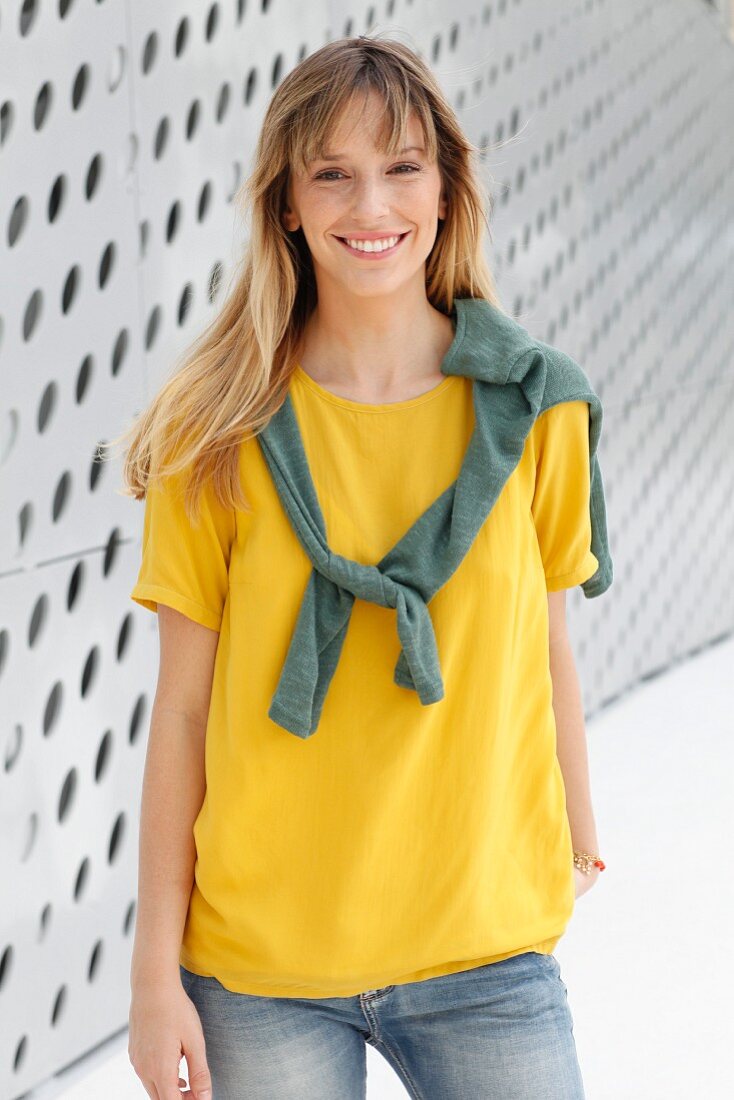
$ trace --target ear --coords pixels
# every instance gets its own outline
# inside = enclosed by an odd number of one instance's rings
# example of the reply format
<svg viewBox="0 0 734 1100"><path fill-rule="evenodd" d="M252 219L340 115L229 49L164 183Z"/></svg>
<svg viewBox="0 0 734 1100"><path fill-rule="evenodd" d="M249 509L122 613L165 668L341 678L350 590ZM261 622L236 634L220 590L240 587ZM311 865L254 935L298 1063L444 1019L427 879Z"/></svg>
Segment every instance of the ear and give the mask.
<svg viewBox="0 0 734 1100"><path fill-rule="evenodd" d="M289 207L286 207L282 215L282 220L285 227L288 231L292 232L298 229L300 224L298 217L291 211Z"/></svg>
<svg viewBox="0 0 734 1100"><path fill-rule="evenodd" d="M443 192L439 201L438 212L438 218L442 220L446 219L448 211L448 201Z"/></svg>
<svg viewBox="0 0 734 1100"><path fill-rule="evenodd" d="M293 210L291 205L292 201L292 178L289 178L283 197L284 201L283 211L281 217L283 224L288 231L293 232L299 228L300 222L297 215Z"/></svg>

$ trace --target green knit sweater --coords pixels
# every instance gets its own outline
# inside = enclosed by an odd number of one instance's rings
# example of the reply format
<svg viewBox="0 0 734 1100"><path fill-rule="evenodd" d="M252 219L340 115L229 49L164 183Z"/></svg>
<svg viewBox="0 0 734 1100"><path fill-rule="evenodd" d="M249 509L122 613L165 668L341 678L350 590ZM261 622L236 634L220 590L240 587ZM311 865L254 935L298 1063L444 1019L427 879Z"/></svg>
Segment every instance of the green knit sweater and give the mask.
<svg viewBox="0 0 734 1100"><path fill-rule="evenodd" d="M297 537L313 565L282 672L267 715L275 724L304 739L316 732L327 690L338 662L355 597L396 609L401 652L394 673L395 684L416 692L425 706L443 699L444 687L429 606L430 599L457 569L521 457L527 436L539 414L555 404L582 399L589 403L589 420L591 549L600 564L595 574L580 585L586 597L600 596L613 582L613 566L608 544L604 492L597 454L602 422L602 406L583 370L569 355L531 336L522 325L482 298L457 298L454 303L455 335L439 369L446 375L463 375L473 379L474 429L457 479L427 509L377 565L366 565L331 552L290 395L257 437L284 508Z"/></svg>

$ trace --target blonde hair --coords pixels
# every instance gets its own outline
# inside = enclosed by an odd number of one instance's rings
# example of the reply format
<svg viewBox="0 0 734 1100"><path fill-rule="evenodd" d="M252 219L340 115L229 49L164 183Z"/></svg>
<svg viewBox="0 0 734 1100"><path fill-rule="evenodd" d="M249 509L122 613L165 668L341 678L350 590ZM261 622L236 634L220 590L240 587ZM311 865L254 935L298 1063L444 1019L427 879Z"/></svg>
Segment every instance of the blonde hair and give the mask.
<svg viewBox="0 0 734 1100"><path fill-rule="evenodd" d="M328 43L305 58L280 83L268 104L256 148L254 170L237 196L237 209L246 217L251 209L251 234L223 306L132 426L108 446L130 440L123 464L124 495L143 498L151 478L177 474L187 468L186 507L190 519L195 517L201 488L209 482L223 506L250 509L238 474L241 444L264 427L285 398L307 320L316 303L316 286L308 247L301 229L288 233L282 221L291 170L306 171L309 162L324 151L345 107L357 96L376 90L385 104L379 139L381 151L393 156L404 144L409 116L415 111L422 127L427 156L438 163L448 210L426 264L426 294L433 307L449 315L455 297L482 297L502 309L484 253L482 224L489 234L490 195L482 185L475 161L480 150L466 138L432 71L412 49L398 41L358 35Z"/></svg>

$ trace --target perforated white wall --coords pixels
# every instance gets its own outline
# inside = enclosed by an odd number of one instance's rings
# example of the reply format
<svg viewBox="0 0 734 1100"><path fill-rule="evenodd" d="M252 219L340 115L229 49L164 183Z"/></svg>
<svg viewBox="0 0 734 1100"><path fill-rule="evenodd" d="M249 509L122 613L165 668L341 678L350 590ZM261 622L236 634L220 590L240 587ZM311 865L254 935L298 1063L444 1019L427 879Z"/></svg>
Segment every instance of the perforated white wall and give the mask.
<svg viewBox="0 0 734 1100"><path fill-rule="evenodd" d="M0 197L2 275L0 305L0 471L4 522L0 525L0 857L0 1098L19 1097L127 1024L129 959L134 925L140 785L157 659L156 619L128 601L139 560L142 507L117 494L119 468L97 461L96 445L118 433L218 306L211 289L221 270L226 281L240 246L231 197L249 171L251 150L271 91L293 65L327 40L376 28L394 31L430 61L497 184L491 255L503 298L534 334L567 350L583 365L604 400L601 451L616 585L597 602L570 591L569 612L587 711L733 629L732 545L734 538L734 381L732 142L724 139L734 103L734 57L723 4L629 0L386 3L209 3L131 0L5 1L0 4Z"/></svg>

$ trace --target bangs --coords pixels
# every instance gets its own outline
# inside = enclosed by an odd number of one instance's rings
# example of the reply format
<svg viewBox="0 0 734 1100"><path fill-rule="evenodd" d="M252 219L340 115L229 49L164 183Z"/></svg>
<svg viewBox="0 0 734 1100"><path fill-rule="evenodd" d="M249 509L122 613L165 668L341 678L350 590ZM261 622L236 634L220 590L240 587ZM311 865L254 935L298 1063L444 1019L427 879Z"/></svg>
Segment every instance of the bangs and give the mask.
<svg viewBox="0 0 734 1100"><path fill-rule="evenodd" d="M360 120L368 109L369 92L377 92L382 104L377 113L370 109L369 120L374 126L375 141L379 151L389 156L394 155L407 144L407 132L411 114L415 112L421 127L427 158L432 161L437 157L437 139L434 121L421 85L411 88L405 72L389 66L366 63L351 73L345 73L340 65L332 75L328 87L319 89L312 98L304 101L299 115L291 120L289 132L289 162L297 173L305 175L311 162L333 151L332 139L343 117L354 106L361 109Z"/></svg>

